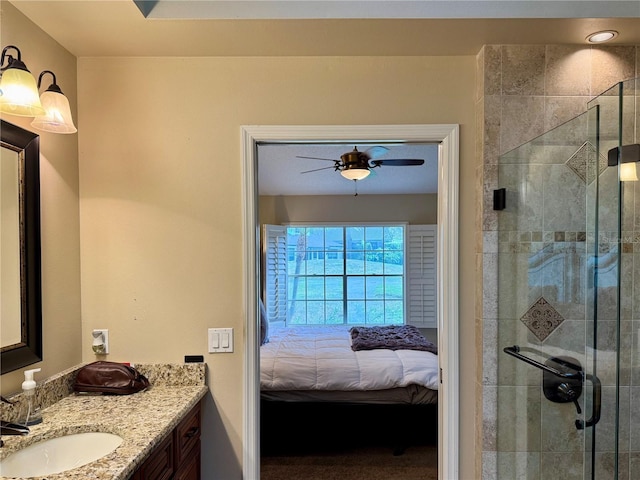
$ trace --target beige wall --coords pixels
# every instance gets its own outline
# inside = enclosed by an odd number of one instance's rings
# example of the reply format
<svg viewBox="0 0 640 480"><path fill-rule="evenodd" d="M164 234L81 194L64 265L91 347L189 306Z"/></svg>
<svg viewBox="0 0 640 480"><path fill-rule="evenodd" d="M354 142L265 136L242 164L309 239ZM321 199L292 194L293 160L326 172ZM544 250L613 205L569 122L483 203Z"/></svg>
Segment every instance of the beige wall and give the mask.
<svg viewBox="0 0 640 480"><path fill-rule="evenodd" d="M181 361L184 354L203 354L208 365L212 400L205 407L203 478L239 479L242 450L244 287L242 223L242 180L240 125L461 123L461 259L461 440L462 478L473 478L474 354L473 304L474 158L474 57L322 57L314 58L282 57L274 58L82 58L78 60L79 98L81 109L80 160L83 329L110 328L112 360L151 361ZM206 354L206 330L210 327L234 327L236 334L234 354ZM84 360L92 359L89 343L83 345Z"/></svg>
<svg viewBox="0 0 640 480"><path fill-rule="evenodd" d="M329 196L259 196L259 211L260 223L282 224L292 222L407 222L413 224L437 224L437 194L427 194L423 195L387 195Z"/></svg>
<svg viewBox="0 0 640 480"><path fill-rule="evenodd" d="M81 362L80 274L79 200L78 195L78 135L59 135L37 131L30 126L31 118L2 114L3 119L39 134L40 142L42 258L43 320L44 335L43 350L43 361L33 366L42 368L42 372L36 376L40 380ZM31 22L6 1L1 1L0 40L2 46L15 45L21 50L22 59L35 77L43 70L52 70L56 75L58 84L70 101L74 119L78 120L76 108L76 58ZM4 396L19 391L24 377L23 369L1 376L0 391Z"/></svg>
<svg viewBox="0 0 640 480"><path fill-rule="evenodd" d="M78 89L76 102L76 59L3 0L2 45L17 44L32 73L52 68L71 103L80 133L69 136L42 133L43 290L45 335L43 378L77 363L94 359L88 339L92 328L110 328L111 360L181 362L185 354L205 354L211 396L205 405L203 478L241 479L243 388L243 289L240 126L254 124L372 124L459 123L461 127L460 227L461 409L461 478L473 478L474 355L473 350L473 221L475 205L473 158L474 57L164 58L82 58L77 60ZM206 329L217 325L236 329L235 353L213 355L206 354ZM2 394L19 389L21 371L2 376ZM9 120L27 128L30 120L12 116Z"/></svg>

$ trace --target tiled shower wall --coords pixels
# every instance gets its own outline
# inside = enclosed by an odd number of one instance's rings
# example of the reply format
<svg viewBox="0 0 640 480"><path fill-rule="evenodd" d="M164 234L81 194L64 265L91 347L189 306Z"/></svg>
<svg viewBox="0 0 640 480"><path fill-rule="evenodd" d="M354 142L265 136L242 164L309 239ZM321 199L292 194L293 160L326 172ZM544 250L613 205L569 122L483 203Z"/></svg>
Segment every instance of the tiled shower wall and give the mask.
<svg viewBox="0 0 640 480"><path fill-rule="evenodd" d="M529 250L552 244L554 249L577 250L575 272L583 271L579 264L586 234L584 226L548 230L519 226L511 230L499 227L497 214L492 209L492 192L498 185L498 164L501 155L584 112L588 101L618 82L640 76L640 46L585 47L579 46L485 46L477 56L477 195L484 200L477 217L477 256L476 329L478 358L477 398L482 398L482 415L477 415L476 466L484 479L524 478L528 479L556 478L559 466L550 455L541 463L541 452L553 451L553 442L580 445L583 439L571 439L572 431L542 432L542 412L548 413L547 405L542 404L539 395L539 376L535 369L523 369L524 378L498 366L504 364L499 327L498 291L500 287L498 273L498 248L508 248L528 259ZM633 368L629 385L620 391L630 425L621 426L621 450L640 451L640 429L631 427L640 423L640 398L640 379L638 353L640 318L640 305L623 301L624 332L626 341L623 362ZM620 244L623 252L623 298L640 298L640 185L625 189L625 237ZM563 478L582 478L582 448L576 447L572 454L563 453L556 458L564 464ZM536 334L527 330L525 308L520 310L512 326L514 338L526 338ZM639 473L640 456L626 455L620 459L627 462ZM558 207L577 203L567 198L558 200ZM579 318L581 313L563 311L564 316ZM580 465L578 470L565 469L568 462ZM528 428L517 430L518 423L527 424ZM566 324L553 334L559 337L562 328L569 328ZM567 414L575 417L575 413L565 409ZM529 267L525 264L514 269ZM570 221L558 223L570 225Z"/></svg>

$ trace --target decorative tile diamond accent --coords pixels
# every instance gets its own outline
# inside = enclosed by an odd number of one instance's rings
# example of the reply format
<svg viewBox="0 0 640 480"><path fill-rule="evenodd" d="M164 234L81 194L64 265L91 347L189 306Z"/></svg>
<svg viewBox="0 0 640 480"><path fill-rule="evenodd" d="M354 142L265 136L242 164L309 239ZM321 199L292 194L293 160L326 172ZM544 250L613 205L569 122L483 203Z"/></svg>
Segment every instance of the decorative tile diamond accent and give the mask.
<svg viewBox="0 0 640 480"><path fill-rule="evenodd" d="M565 319L541 296L520 319L540 341L544 341Z"/></svg>
<svg viewBox="0 0 640 480"><path fill-rule="evenodd" d="M595 179L595 172L594 165L597 155L595 147L589 142L586 142L564 163L586 183L591 184ZM598 159L598 174L601 174L607 167L607 160L604 156L600 155Z"/></svg>

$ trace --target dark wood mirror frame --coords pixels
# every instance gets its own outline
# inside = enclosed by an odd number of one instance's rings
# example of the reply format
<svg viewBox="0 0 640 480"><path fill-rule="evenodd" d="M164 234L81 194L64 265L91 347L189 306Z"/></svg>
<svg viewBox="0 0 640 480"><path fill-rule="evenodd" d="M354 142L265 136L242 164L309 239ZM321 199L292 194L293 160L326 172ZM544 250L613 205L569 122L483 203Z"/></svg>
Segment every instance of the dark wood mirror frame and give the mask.
<svg viewBox="0 0 640 480"><path fill-rule="evenodd" d="M1 347L0 352L1 375L42 360L42 299L41 276L41 241L40 218L40 158L39 135L0 119L0 142L3 148L8 148L24 156L22 193L20 197L23 216L21 223L20 241L21 255L20 263L21 277L20 293L21 299L21 343Z"/></svg>

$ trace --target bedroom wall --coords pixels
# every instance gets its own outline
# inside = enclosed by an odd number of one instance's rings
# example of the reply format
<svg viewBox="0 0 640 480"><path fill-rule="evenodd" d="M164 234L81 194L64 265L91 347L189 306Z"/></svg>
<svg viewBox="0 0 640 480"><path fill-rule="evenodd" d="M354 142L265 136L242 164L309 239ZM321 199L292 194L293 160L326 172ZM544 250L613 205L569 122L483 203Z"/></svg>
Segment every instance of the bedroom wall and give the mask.
<svg viewBox="0 0 640 480"><path fill-rule="evenodd" d="M43 327L44 331L43 350L43 361L32 366L43 370L36 377L44 379L81 361L80 275L79 198L78 187L78 135L61 135L37 131L30 126L32 118L1 114L2 119L40 135L42 274ZM22 59L35 77L43 70L52 70L56 75L58 83L69 100L74 119L78 123L76 88L76 58L15 9L13 5L3 0L0 4L0 38L2 46L15 45L21 50ZM5 396L20 391L24 368L1 376L0 393Z"/></svg>
<svg viewBox="0 0 640 480"><path fill-rule="evenodd" d="M388 195L330 196L259 196L259 209L260 223L281 224L293 222L407 222L413 224L437 224L437 194L426 194L422 195Z"/></svg>
<svg viewBox="0 0 640 480"><path fill-rule="evenodd" d="M244 287L243 246L242 178L240 125L413 124L461 124L460 191L460 291L461 478L474 478L474 307L474 113L475 57L433 57L79 58L78 63L78 95L82 120L80 170L83 332L96 328L110 328L111 359L143 362L182 361L184 354L204 354L211 394L205 406L203 433L203 478L240 479L242 458ZM234 354L206 354L206 330L210 327L233 327L236 333ZM93 360L89 344L84 344L83 359Z"/></svg>

